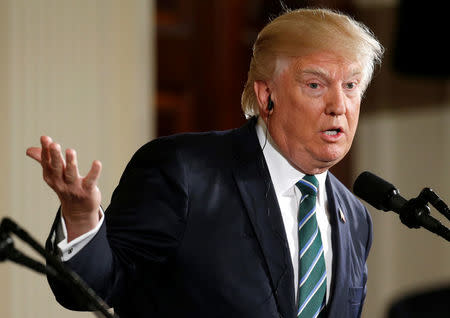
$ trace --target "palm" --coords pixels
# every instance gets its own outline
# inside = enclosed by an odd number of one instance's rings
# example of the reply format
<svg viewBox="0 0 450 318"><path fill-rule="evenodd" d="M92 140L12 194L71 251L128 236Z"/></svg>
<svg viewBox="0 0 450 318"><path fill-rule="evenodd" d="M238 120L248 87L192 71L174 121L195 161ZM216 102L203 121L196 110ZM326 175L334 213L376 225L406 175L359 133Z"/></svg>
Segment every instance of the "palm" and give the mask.
<svg viewBox="0 0 450 318"><path fill-rule="evenodd" d="M52 142L51 138L45 136L41 138L41 144L42 148L32 147L27 149L27 155L39 162L43 170L43 177L45 181L55 192L60 200L63 214L68 231L69 240L82 234L94 227L98 221L98 215L101 199L101 193L97 185L101 170L101 163L98 161L94 161L90 170L87 175L83 177L79 174L76 154L75 150L70 149L66 150L66 157L64 161L60 145Z"/></svg>

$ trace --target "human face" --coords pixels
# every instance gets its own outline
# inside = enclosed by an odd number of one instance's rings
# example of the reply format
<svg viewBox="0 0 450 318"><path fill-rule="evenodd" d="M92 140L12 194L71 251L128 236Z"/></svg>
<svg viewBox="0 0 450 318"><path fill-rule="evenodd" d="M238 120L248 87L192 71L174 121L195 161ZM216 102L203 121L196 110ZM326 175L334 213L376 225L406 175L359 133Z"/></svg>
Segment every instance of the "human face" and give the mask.
<svg viewBox="0 0 450 318"><path fill-rule="evenodd" d="M309 55L287 61L278 65L281 69L272 81L268 82L266 90L275 104L274 108L269 117L265 118L271 136L280 151L287 160L303 173L310 174L315 174L323 172L331 167L341 160L350 149L357 126L362 92L362 70L359 64L346 60L339 56L328 52L317 52ZM267 112L266 105L260 105L261 113Z"/></svg>

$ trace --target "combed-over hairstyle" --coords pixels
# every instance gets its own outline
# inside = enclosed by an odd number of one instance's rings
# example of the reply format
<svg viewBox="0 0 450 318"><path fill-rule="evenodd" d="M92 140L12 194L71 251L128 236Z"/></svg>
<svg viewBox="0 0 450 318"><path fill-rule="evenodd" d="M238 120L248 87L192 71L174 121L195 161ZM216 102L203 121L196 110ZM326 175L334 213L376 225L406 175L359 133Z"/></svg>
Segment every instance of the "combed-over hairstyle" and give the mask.
<svg viewBox="0 0 450 318"><path fill-rule="evenodd" d="M267 24L259 33L253 47L253 53L250 64L247 81L242 94L241 103L244 114L248 118L259 114L258 102L253 87L255 81L267 81L274 77L277 59L283 57L300 57L316 51L329 51L337 54L347 59L361 63L363 70L362 93L371 80L375 65L380 64L383 53L383 47L368 28L361 23L344 14L327 9L296 9L298 10L287 11Z"/></svg>

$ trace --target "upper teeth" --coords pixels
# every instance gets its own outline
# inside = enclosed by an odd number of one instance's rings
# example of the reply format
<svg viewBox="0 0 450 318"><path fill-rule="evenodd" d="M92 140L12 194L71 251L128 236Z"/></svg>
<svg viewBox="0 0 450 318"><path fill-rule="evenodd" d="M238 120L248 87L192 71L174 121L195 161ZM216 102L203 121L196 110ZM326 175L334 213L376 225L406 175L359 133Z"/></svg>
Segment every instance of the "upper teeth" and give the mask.
<svg viewBox="0 0 450 318"><path fill-rule="evenodd" d="M335 135L339 132L336 130L329 130L324 132L326 133L324 134L331 135Z"/></svg>

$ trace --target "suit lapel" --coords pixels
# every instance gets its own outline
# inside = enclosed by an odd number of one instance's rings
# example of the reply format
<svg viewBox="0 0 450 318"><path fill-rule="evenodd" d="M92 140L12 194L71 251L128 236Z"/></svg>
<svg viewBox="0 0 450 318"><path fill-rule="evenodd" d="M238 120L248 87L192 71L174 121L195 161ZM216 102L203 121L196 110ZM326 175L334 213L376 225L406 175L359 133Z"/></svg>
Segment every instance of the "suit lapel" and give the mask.
<svg viewBox="0 0 450 318"><path fill-rule="evenodd" d="M346 312L345 313L346 307L341 305L346 303L348 298L348 274L350 270L349 239L350 231L348 227L348 214L344 207L340 202L340 196L333 186L333 177L329 172L326 182L326 187L328 202L328 207L330 215L330 221L332 232L332 243L333 261L331 293L327 310L329 317L347 317Z"/></svg>
<svg viewBox="0 0 450 318"><path fill-rule="evenodd" d="M286 317L294 317L295 311L293 273L289 249L281 214L273 187L259 143L254 128L256 120L252 120L249 124L238 130L235 136L234 150L236 157L234 168L234 177L259 244L270 275L270 281L279 312Z"/></svg>

